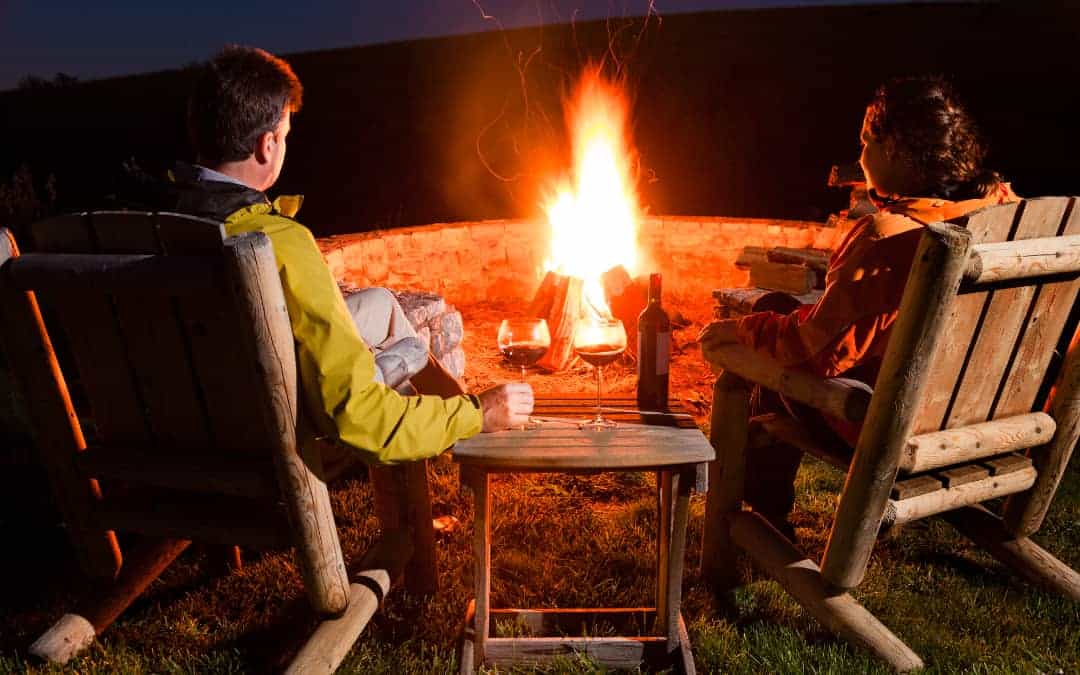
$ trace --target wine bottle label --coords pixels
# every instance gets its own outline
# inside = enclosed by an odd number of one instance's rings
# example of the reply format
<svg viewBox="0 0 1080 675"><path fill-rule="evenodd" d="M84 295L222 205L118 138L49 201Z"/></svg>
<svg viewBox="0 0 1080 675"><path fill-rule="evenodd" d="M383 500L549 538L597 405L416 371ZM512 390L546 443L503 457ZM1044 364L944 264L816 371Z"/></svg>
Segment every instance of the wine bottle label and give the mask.
<svg viewBox="0 0 1080 675"><path fill-rule="evenodd" d="M662 332L657 335L656 366L656 372L659 376L668 374L671 348L671 332Z"/></svg>

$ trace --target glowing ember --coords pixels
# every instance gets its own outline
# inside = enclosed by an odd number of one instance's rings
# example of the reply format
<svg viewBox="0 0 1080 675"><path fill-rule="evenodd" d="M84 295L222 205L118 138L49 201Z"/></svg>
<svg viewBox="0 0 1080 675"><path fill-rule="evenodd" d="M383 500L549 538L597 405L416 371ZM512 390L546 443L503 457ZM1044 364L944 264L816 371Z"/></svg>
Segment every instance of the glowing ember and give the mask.
<svg viewBox="0 0 1080 675"><path fill-rule="evenodd" d="M626 126L628 121L628 97L620 86L602 77L597 69L587 69L566 107L567 124L572 130L574 165L571 176L561 182L545 207L551 227L551 251L545 266L548 270L582 279L586 304L598 315L610 316L600 280L601 274L617 265L623 265L631 275L636 273L638 258L636 242L639 212Z"/></svg>

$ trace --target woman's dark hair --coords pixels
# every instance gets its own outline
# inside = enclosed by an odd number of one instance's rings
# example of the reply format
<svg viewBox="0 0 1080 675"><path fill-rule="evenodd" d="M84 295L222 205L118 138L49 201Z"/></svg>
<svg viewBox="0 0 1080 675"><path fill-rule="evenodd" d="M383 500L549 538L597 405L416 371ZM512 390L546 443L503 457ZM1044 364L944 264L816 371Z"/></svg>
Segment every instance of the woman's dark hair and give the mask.
<svg viewBox="0 0 1080 675"><path fill-rule="evenodd" d="M287 62L261 49L231 45L202 67L188 103L188 129L191 142L200 161L213 164L242 160L251 155L259 136L275 129L281 120L285 110L299 111L302 101L302 86Z"/></svg>
<svg viewBox="0 0 1080 675"><path fill-rule="evenodd" d="M895 159L906 166L919 184L910 186L912 194L956 200L986 196L1001 180L997 174L983 167L986 147L973 120L949 83L939 76L895 78L878 88L868 107L866 119L870 133L894 153Z"/></svg>

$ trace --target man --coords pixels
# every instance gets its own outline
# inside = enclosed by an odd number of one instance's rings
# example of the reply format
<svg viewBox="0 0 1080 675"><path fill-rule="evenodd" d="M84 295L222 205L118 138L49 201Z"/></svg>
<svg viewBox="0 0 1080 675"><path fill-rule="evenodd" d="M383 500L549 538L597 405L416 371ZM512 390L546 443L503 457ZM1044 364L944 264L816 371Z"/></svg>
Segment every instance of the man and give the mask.
<svg viewBox="0 0 1080 675"><path fill-rule="evenodd" d="M319 433L337 439L372 464L389 464L432 457L456 442L482 431L494 431L525 423L534 403L531 387L523 383L502 384L475 395L467 395L433 362L412 380L420 391L434 382L440 395L403 396L377 380L375 358L358 332L358 324L370 340L393 340L413 332L401 325L400 311L389 292L374 293L354 307L359 319L354 321L309 231L292 218L299 206L299 197L279 198L271 202L264 192L275 183L283 166L292 114L301 109L302 85L286 62L260 49L230 46L205 65L189 101L188 129L197 156L196 165L179 165L156 207L223 221L228 236L255 231L266 233L273 245L297 348L297 359L306 406Z"/></svg>

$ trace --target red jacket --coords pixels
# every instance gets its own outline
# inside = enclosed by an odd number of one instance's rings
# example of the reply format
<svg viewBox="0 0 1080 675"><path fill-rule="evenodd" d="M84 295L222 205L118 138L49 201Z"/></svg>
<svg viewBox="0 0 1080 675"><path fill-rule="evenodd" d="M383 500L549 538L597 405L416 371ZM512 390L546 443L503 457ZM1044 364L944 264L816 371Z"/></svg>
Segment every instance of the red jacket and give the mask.
<svg viewBox="0 0 1080 675"><path fill-rule="evenodd" d="M797 366L824 377L848 376L872 385L876 379L924 224L958 217L983 207L1019 200L1006 183L986 198L954 202L940 199L910 198L888 204L879 212L860 219L831 257L826 277L826 289L816 304L803 306L788 315L766 312L750 314L740 320L737 327L737 340L753 349L767 353L787 366Z"/></svg>

